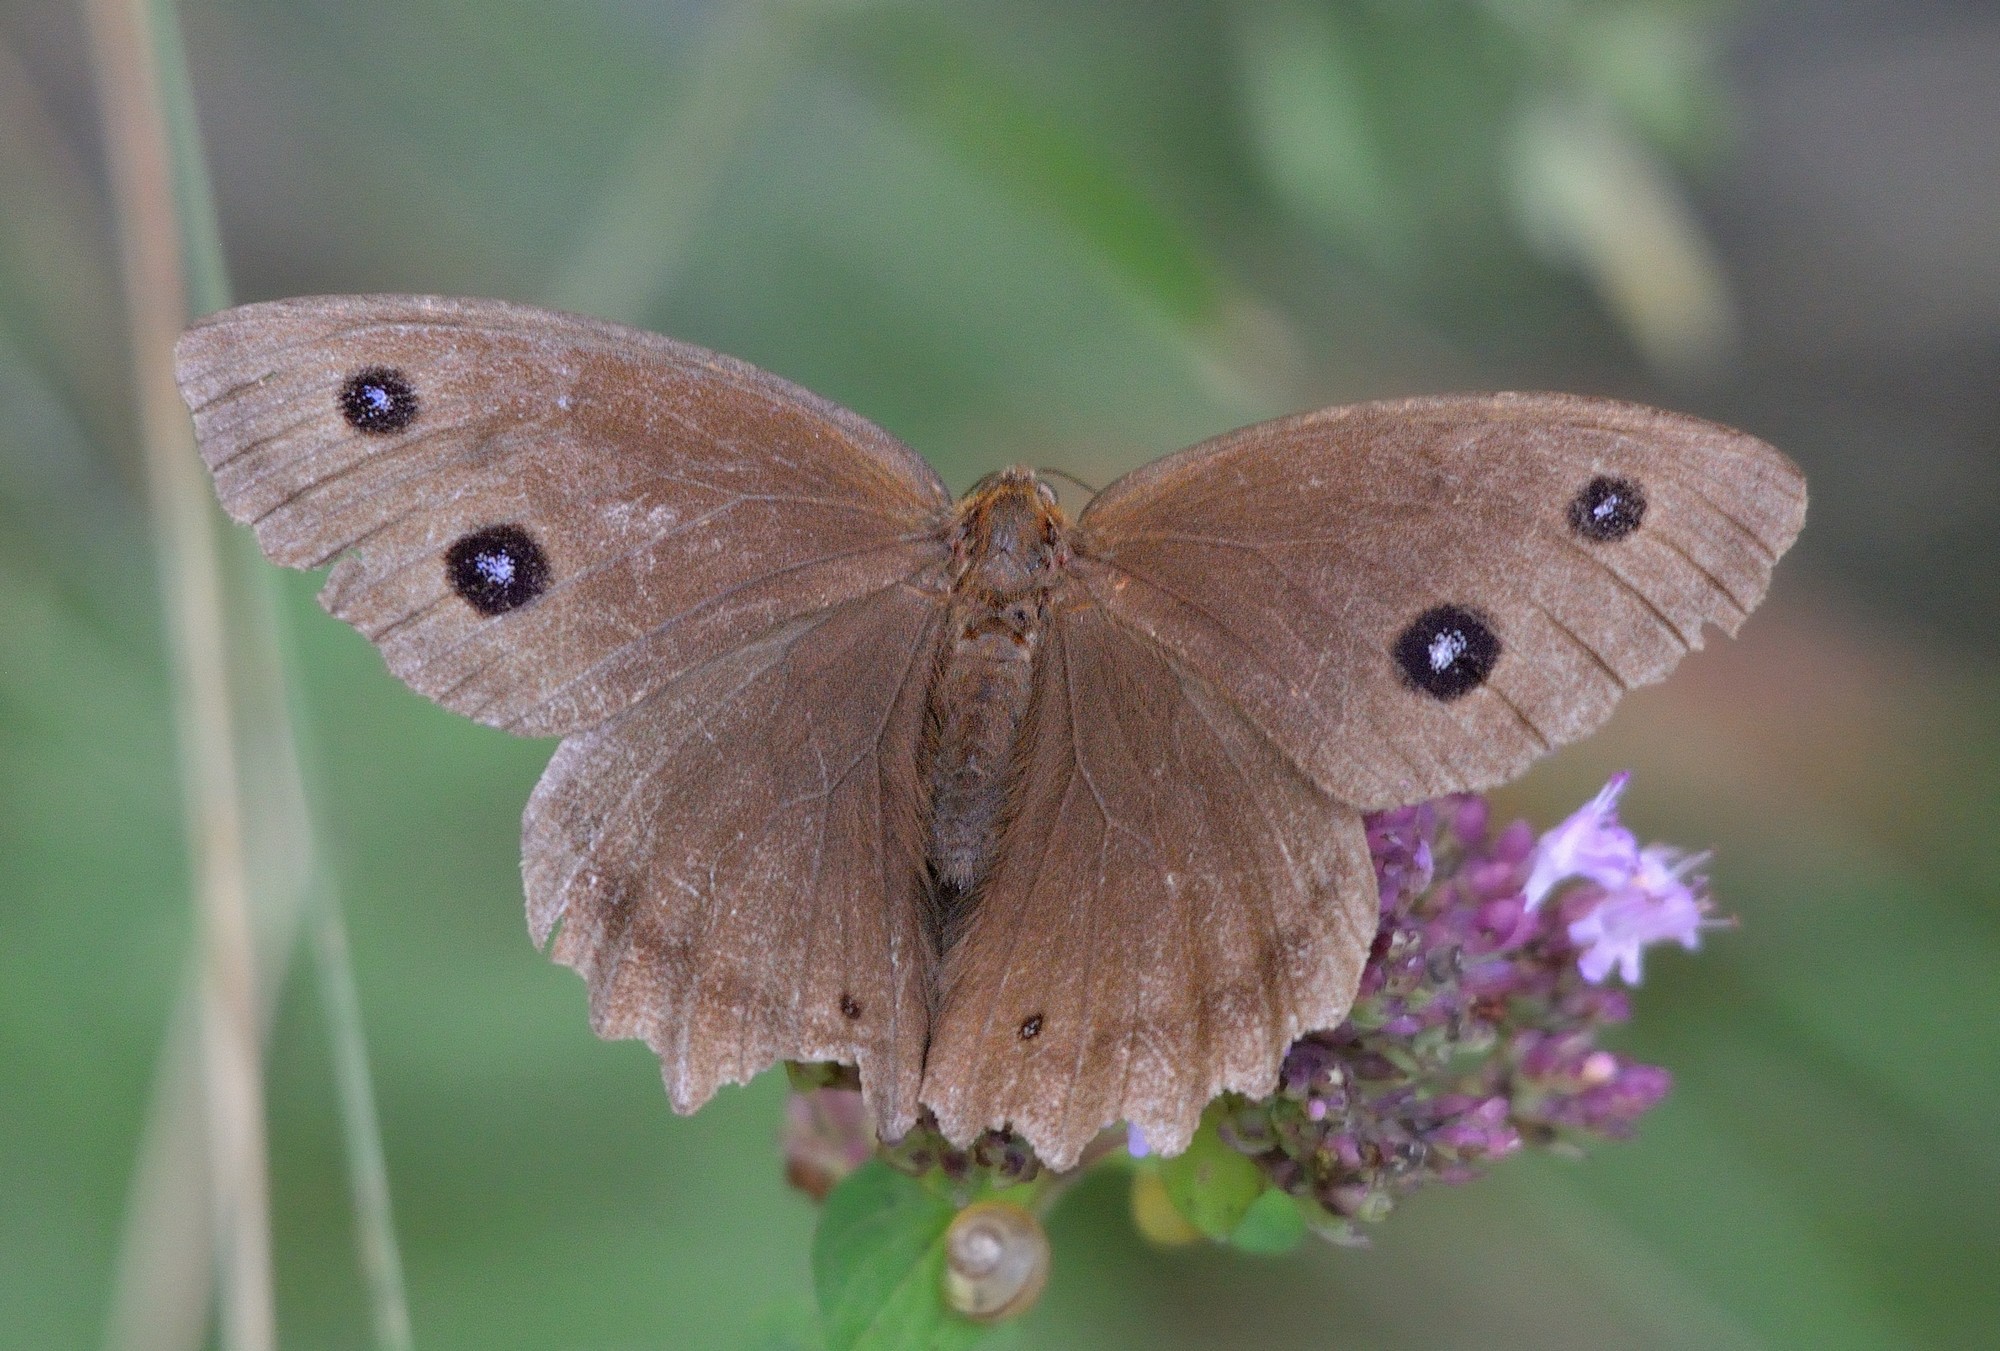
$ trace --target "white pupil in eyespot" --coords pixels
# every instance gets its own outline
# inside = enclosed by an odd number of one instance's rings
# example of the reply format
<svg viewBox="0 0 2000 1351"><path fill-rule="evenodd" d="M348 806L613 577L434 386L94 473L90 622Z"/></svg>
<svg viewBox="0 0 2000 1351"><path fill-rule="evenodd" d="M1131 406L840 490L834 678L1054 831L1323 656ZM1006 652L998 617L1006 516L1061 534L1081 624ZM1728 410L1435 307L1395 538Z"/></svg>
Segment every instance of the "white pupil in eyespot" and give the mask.
<svg viewBox="0 0 2000 1351"><path fill-rule="evenodd" d="M516 565L511 555L503 552L483 552L475 556L474 565L481 578L491 585L501 587L511 584L515 576Z"/></svg>
<svg viewBox="0 0 2000 1351"><path fill-rule="evenodd" d="M1441 673L1451 666L1467 649L1468 641L1461 631L1454 629L1442 631L1432 639L1428 648L1428 661L1433 672Z"/></svg>
<svg viewBox="0 0 2000 1351"><path fill-rule="evenodd" d="M371 384L363 387L362 394L371 412L385 412L389 410L392 400L387 390L381 386Z"/></svg>
<svg viewBox="0 0 2000 1351"><path fill-rule="evenodd" d="M1601 521L1611 516L1619 509L1620 501L1618 494L1608 494L1597 504L1593 507L1591 513L1594 519Z"/></svg>

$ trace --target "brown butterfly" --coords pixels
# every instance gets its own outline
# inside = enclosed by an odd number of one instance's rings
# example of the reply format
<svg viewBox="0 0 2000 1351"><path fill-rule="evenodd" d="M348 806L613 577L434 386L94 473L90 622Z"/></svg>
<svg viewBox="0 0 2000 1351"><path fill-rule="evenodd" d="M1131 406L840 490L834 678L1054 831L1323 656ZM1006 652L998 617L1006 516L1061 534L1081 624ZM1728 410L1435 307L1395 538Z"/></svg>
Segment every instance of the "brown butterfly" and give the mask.
<svg viewBox="0 0 2000 1351"><path fill-rule="evenodd" d="M680 1112L781 1059L853 1063L882 1134L900 1136L927 1107L955 1143L1008 1124L1060 1169L1106 1124L1129 1120L1166 1154L1185 1147L1205 1103L1223 1090L1268 1095L1288 1043L1344 1017L1376 929L1377 895L1360 813L1497 783L1602 722L1625 689L1662 678L1713 622L1733 633L1803 523L1805 483L1785 456L1740 431L1631 405L1560 394L1459 395L1332 408L1215 437L1123 477L1071 521L1032 471L1006 469L955 502L922 458L860 417L745 363L621 326L495 302L375 295L242 306L199 322L178 344L178 376L223 505L281 565L333 568L321 601L375 642L398 677L446 707L523 735L564 737L525 812L523 864L531 934L587 979L597 1034L647 1040Z"/></svg>

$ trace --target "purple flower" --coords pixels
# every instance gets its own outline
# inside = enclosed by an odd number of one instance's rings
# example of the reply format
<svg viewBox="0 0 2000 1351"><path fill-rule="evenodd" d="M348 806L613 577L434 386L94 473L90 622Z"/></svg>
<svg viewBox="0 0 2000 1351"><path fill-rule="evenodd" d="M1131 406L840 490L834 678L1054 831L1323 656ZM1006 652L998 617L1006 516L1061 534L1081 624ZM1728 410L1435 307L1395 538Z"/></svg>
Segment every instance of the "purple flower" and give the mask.
<svg viewBox="0 0 2000 1351"><path fill-rule="evenodd" d="M1467 1182L1494 1162L1525 1148L1624 1137L1668 1091L1667 1073L1598 1047L1599 1035L1630 1012L1626 994L1597 984L1615 966L1635 975L1639 948L1664 939L1691 941L1707 909L1689 872L1700 861L1661 847L1641 850L1615 814L1627 777L1619 774L1583 809L1539 839L1523 821L1498 828L1481 798L1463 795L1369 817L1368 836L1382 895L1381 919L1355 1003L1342 1026L1302 1037L1288 1051L1275 1098L1241 1104L1218 1131L1224 1143L1255 1160L1271 1185L1322 1208L1325 1233L1341 1242L1361 1241L1355 1225L1381 1219L1400 1197L1426 1184ZM1537 905L1568 877L1588 880L1551 904Z"/></svg>
<svg viewBox="0 0 2000 1351"><path fill-rule="evenodd" d="M1665 1068L1621 1061L1615 1073L1607 1080L1586 1090L1577 1100L1576 1110L1583 1127L1613 1137L1629 1135L1635 1120L1663 1100L1671 1087L1671 1075Z"/></svg>
<svg viewBox="0 0 2000 1351"><path fill-rule="evenodd" d="M1431 839L1437 824L1436 807L1431 802L1374 814L1367 819L1367 840L1374 860L1383 914L1392 912L1404 895L1423 891L1432 881L1434 862Z"/></svg>
<svg viewBox="0 0 2000 1351"><path fill-rule="evenodd" d="M1652 942L1675 941L1690 951L1697 948L1709 905L1698 892L1700 878L1689 884L1688 874L1708 857L1704 854L1688 856L1665 846L1653 845L1642 850L1632 876L1568 926L1569 939L1582 951L1577 964L1583 977L1594 984L1603 982L1615 965L1627 985L1640 983L1642 950Z"/></svg>
<svg viewBox="0 0 2000 1351"><path fill-rule="evenodd" d="M1586 805L1557 826L1542 835L1535 848L1524 892L1529 910L1537 908L1558 883L1571 878L1585 878L1613 891L1626 885L1640 865L1640 852L1633 834L1618 821L1616 807L1630 776L1621 771Z"/></svg>

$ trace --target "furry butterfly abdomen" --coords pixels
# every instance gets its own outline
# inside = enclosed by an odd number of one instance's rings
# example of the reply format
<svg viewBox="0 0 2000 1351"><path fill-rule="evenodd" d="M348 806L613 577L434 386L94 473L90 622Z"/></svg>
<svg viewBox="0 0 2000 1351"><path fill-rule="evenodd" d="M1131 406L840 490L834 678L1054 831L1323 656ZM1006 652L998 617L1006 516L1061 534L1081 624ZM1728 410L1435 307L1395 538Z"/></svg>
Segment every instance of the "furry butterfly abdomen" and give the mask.
<svg viewBox="0 0 2000 1351"><path fill-rule="evenodd" d="M1060 1169L1106 1124L1130 1120L1164 1153L1182 1148L1216 1092L1269 1093L1288 1042L1345 1015L1375 929L1376 897L1360 812L1496 783L1601 722L1624 689L1662 677L1712 622L1734 631L1803 521L1804 482L1786 458L1750 436L1691 418L1565 394L1453 396L1325 410L1233 432L1126 475L1070 522L1028 470L993 475L956 504L921 458L858 416L745 364L636 330L499 303L382 295L247 305L200 322L181 340L180 379L223 504L279 563L333 567L322 601L377 642L395 673L443 705L524 734L563 736L523 825L530 931L588 980L595 1029L649 1041L680 1111L784 1058L854 1063L883 1134L899 1135L927 1108L955 1142L1010 1125Z"/></svg>

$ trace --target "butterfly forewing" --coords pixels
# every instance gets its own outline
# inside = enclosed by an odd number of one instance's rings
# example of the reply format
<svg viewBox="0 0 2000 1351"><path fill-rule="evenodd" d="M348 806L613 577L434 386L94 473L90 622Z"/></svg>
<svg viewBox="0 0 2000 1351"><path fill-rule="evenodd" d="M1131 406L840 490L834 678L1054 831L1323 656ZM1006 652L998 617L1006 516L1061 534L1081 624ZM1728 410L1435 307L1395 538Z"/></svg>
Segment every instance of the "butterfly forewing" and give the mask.
<svg viewBox="0 0 2000 1351"><path fill-rule="evenodd" d="M1019 750L1014 811L968 927L947 955L923 1094L948 1136L963 1142L984 1128L1012 1124L1052 1167L1069 1167L1099 1128L1122 1119L1136 1124L1166 1153L1184 1148L1208 1099L1227 1088L1259 1096L1271 1090L1285 1046L1304 1031L1337 1023L1349 1004L1375 930L1376 890L1360 818L1313 785L1207 684L1179 669L1151 639L1123 629L1101 608L1089 606L1055 614L1038 668L1027 738Z"/></svg>
<svg viewBox="0 0 2000 1351"><path fill-rule="evenodd" d="M631 704L664 680L789 620L878 589L936 562L948 496L922 459L859 417L750 366L640 331L508 304L421 297L332 297L247 306L207 319L183 336L178 376L224 505L279 563L310 567L338 559L322 601L377 642L396 674L449 708L526 734L557 734L589 726Z"/></svg>
<svg viewBox="0 0 2000 1351"><path fill-rule="evenodd" d="M1090 504L1078 525L1078 579L1113 616L1152 637L1181 667L1213 683L1295 763L1347 804L1370 810L1495 784L1602 722L1624 689L1662 678L1713 622L1731 633L1765 593L1772 565L1798 532L1805 504L1804 480L1786 458L1758 440L1709 422L1567 394L1437 397L1325 410L1232 432L1127 475Z"/></svg>

